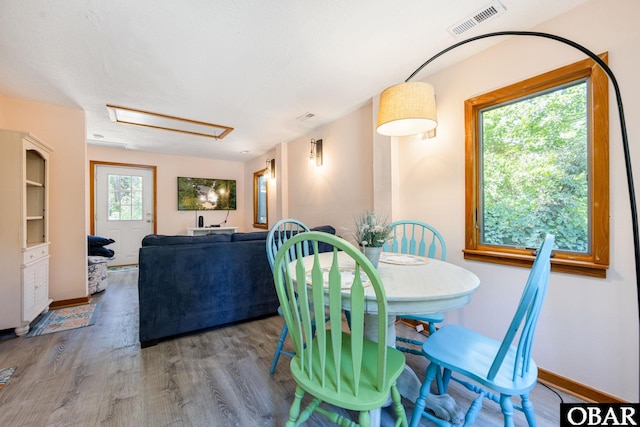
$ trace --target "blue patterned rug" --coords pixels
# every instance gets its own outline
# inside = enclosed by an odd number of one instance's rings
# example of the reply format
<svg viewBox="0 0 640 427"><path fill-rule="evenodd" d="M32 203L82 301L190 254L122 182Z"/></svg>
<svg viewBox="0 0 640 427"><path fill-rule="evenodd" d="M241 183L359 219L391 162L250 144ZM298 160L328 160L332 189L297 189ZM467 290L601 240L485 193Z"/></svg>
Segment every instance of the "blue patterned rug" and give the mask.
<svg viewBox="0 0 640 427"><path fill-rule="evenodd" d="M1 389L6 385L10 378L16 370L17 366L15 366L10 368L0 369L0 389Z"/></svg>
<svg viewBox="0 0 640 427"><path fill-rule="evenodd" d="M138 265L129 265L125 266L110 266L108 267L108 271L123 271L136 270L138 269Z"/></svg>
<svg viewBox="0 0 640 427"><path fill-rule="evenodd" d="M93 303L89 304L59 309L47 312L35 326L25 337L30 337L89 326L94 324L99 311L99 303Z"/></svg>

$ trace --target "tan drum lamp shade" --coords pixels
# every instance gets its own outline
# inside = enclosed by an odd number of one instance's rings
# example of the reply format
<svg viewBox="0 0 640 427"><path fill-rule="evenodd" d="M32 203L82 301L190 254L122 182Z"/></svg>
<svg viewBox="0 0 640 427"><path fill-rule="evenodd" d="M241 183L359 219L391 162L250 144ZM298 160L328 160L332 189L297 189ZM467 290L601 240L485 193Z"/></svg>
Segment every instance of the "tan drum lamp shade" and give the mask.
<svg viewBox="0 0 640 427"><path fill-rule="evenodd" d="M402 136L413 135L433 130L437 125L437 119L434 89L431 84L423 82L405 82L390 87L381 92L377 123L377 133L388 136Z"/></svg>

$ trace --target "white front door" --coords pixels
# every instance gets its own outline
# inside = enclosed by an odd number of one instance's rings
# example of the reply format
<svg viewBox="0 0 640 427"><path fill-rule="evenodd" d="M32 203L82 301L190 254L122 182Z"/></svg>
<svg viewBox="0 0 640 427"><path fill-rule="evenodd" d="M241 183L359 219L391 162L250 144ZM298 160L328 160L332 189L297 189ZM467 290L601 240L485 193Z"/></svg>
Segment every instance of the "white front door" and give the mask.
<svg viewBox="0 0 640 427"><path fill-rule="evenodd" d="M119 166L96 164L94 188L95 199L94 222L95 235L113 239L116 242L106 247L115 251L115 259L108 265L115 266L138 264L138 253L143 237L154 232L154 187L154 172L153 168Z"/></svg>

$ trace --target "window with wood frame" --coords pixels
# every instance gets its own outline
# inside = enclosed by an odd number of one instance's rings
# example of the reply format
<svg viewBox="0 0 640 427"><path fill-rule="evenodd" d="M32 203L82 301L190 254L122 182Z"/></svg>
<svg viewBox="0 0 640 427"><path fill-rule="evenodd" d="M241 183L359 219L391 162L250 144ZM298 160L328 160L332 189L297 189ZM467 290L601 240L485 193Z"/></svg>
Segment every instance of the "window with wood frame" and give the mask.
<svg viewBox="0 0 640 427"><path fill-rule="evenodd" d="M254 173L254 180L253 189L254 193L253 214L253 228L268 229L268 185L267 170L263 169Z"/></svg>
<svg viewBox="0 0 640 427"><path fill-rule="evenodd" d="M609 163L608 80L604 71L591 59L587 59L465 101L465 167L466 181L465 244L464 259L530 267L535 257L535 252L548 232L557 236L551 268L557 271L605 278L609 262ZM606 62L608 55L604 53L599 56Z"/></svg>

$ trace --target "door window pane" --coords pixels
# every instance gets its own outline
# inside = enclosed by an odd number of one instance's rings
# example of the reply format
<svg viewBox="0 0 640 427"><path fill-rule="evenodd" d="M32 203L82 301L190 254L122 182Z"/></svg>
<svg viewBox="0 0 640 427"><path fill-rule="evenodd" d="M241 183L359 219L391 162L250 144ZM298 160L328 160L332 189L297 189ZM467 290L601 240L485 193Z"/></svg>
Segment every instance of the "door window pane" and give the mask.
<svg viewBox="0 0 640 427"><path fill-rule="evenodd" d="M142 192L143 183L142 176L120 175L116 175L108 174L108 220L112 221L125 220L142 220L143 213Z"/></svg>

